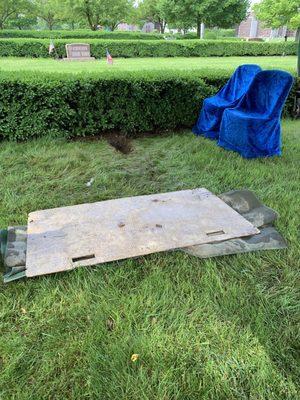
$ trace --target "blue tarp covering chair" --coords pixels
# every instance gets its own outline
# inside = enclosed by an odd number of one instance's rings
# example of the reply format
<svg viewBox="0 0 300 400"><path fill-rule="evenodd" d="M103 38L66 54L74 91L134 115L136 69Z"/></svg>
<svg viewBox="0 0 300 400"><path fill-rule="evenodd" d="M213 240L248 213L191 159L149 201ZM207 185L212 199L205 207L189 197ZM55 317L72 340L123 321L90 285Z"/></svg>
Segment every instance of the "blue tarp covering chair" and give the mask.
<svg viewBox="0 0 300 400"><path fill-rule="evenodd" d="M252 64L246 64L238 67L225 85L217 94L212 97L205 99L197 122L192 131L197 135L203 135L211 139L218 139L219 135L219 131L223 113L226 108L232 108L236 106L240 100L245 94L257 73L261 71L261 69L258 65Z"/></svg>
<svg viewBox="0 0 300 400"><path fill-rule="evenodd" d="M263 157L277 155L281 155L281 128L280 119L283 107L293 83L293 77L285 71L273 70L259 72L254 79L248 91L238 105L232 109L226 109L223 114L218 145L226 149L239 152L243 157L248 158Z"/></svg>

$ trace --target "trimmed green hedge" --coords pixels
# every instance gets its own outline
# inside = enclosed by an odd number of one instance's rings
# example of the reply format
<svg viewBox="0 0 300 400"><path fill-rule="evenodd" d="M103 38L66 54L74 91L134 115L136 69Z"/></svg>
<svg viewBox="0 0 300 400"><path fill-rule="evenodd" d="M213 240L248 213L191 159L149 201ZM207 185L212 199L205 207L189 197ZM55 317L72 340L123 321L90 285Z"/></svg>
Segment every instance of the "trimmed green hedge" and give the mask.
<svg viewBox="0 0 300 400"><path fill-rule="evenodd" d="M2 72L0 78L0 137L12 140L20 140L47 135L62 135L66 137L77 136L96 135L109 130L119 131L131 136L139 132L171 130L180 127L191 127L195 122L204 98L216 93L229 77L216 73L204 78L195 73L188 74L175 72L169 73L117 73L112 76L82 75L41 74L31 73L14 73ZM285 113L290 114L293 106L293 92L288 100Z"/></svg>
<svg viewBox="0 0 300 400"><path fill-rule="evenodd" d="M24 30L9 29L5 30L0 30L0 38L16 38L59 39L79 38L82 39L114 39L145 40L161 40L165 37L177 39L199 39L196 32L191 32L184 35L179 33L173 33L175 34L167 33L163 34L157 33L146 33L139 31L116 31L112 32L106 31L92 31L87 29L71 30L43 30L39 31L35 30ZM235 38L235 29L205 29L205 39L217 39L242 40L239 38Z"/></svg>
<svg viewBox="0 0 300 400"><path fill-rule="evenodd" d="M254 56L293 55L297 54L297 42L252 42L220 40L142 40L125 40L81 39L80 42L91 44L91 55L97 58L105 56L106 49L108 48L113 57L198 57L221 56ZM49 57L48 50L49 44L49 40L43 39L0 39L0 56L39 57ZM65 43L71 43L78 42L78 40L69 40L58 39L54 41L58 57L65 57Z"/></svg>
<svg viewBox="0 0 300 400"><path fill-rule="evenodd" d="M231 39L240 40L244 40L241 38L236 37L236 34L235 29L211 29L207 28L205 29L204 38L207 39L217 39L222 40L226 39L233 40ZM189 39L199 39L199 37L196 32L189 32L183 35L177 33L173 35L178 39L182 38Z"/></svg>
<svg viewBox="0 0 300 400"><path fill-rule="evenodd" d="M127 31L116 31L112 32L106 31L94 31L85 29L79 30L43 30L39 31L35 30L0 30L0 38L26 38L49 39L72 39L76 38L83 39L114 39L145 40L153 40L162 39L162 35L158 33L144 33L139 31L135 32Z"/></svg>

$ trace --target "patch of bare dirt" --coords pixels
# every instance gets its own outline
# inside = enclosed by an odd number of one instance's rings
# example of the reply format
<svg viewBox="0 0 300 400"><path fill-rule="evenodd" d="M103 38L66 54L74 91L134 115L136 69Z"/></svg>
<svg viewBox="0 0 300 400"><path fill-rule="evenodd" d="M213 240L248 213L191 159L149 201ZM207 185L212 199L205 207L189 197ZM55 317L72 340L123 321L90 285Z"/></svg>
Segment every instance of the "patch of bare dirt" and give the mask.
<svg viewBox="0 0 300 400"><path fill-rule="evenodd" d="M125 136L116 134L112 134L106 137L109 144L117 150L123 154L128 154L132 152L133 150L132 144L130 139Z"/></svg>

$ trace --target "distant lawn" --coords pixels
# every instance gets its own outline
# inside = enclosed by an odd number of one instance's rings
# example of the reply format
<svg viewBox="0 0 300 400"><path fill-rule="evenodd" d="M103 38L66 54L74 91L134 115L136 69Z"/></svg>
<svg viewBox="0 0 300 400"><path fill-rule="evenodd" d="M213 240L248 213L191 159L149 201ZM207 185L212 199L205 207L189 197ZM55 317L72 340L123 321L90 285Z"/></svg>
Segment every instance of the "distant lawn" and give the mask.
<svg viewBox="0 0 300 400"><path fill-rule="evenodd" d="M91 142L68 142L64 140L47 138L20 143L0 142L0 227L26 223L28 213L33 210L129 196L200 187L219 193L234 189L248 188L254 191L264 203L278 211L280 215L277 226L289 243L288 250L263 252L201 260L180 252L168 252L35 279L0 285L0 399L7 400L77 399L130 400L295 400L300 398L299 327L299 288L300 266L299 218L300 178L299 158L300 150L299 121L283 121L283 156L249 161L232 152L222 150L209 140L194 137L189 131L134 140L134 151L126 156L118 153L103 140ZM130 356L135 353L139 354L139 360L133 363ZM63 64L70 68L78 68L84 64ZM95 180L90 188L85 185L93 176Z"/></svg>
<svg viewBox="0 0 300 400"><path fill-rule="evenodd" d="M68 62L58 61L51 59L4 58L0 58L0 71L33 71L71 73L86 73L95 72L100 74L108 70L115 71L134 71L149 70L153 71L170 70L179 70L183 71L192 70L204 71L215 69L226 71L232 71L238 66L242 64L249 63L259 64L263 69L281 69L296 73L297 56L288 56L284 57L274 56L272 57L211 57L201 58L197 57L191 58L138 58L122 59L118 58L114 60L114 66L107 65L105 58L91 62Z"/></svg>

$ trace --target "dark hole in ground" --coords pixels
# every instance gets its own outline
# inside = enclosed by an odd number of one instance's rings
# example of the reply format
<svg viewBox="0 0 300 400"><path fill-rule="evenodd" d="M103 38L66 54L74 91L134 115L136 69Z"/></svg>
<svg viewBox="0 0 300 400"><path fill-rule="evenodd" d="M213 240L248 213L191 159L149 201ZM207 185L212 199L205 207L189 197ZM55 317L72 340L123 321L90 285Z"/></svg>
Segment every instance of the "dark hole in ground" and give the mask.
<svg viewBox="0 0 300 400"><path fill-rule="evenodd" d="M97 135L86 136L80 137L81 136L75 137L70 137L69 140L72 141L93 142L96 141L103 139L106 139L108 143L118 151L124 154L128 154L133 151L132 140L127 137L121 134L113 132L107 132Z"/></svg>
<svg viewBox="0 0 300 400"><path fill-rule="evenodd" d="M153 137L166 137L170 135L170 132L175 133L182 132L183 128L175 128L171 130L165 130L161 131L159 130L155 130L143 132L131 132L131 138L129 138L123 134L118 131L106 131L95 135L79 136L69 136L67 141L75 142L73 141L86 142L92 142L100 140L106 139L108 143L118 151L124 154L128 154L134 150L132 143L132 139L144 138Z"/></svg>
<svg viewBox="0 0 300 400"><path fill-rule="evenodd" d="M125 136L120 135L116 134L112 134L108 136L107 135L107 139L108 143L118 151L124 154L129 154L133 149L132 144L130 139Z"/></svg>

